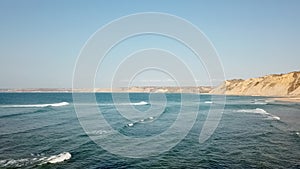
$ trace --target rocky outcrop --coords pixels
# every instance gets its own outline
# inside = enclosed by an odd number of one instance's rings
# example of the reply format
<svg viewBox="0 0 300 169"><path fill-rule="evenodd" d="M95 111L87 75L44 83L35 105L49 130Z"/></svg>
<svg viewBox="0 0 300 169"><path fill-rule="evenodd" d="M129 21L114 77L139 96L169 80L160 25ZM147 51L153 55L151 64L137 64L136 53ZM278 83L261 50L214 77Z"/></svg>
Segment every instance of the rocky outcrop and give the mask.
<svg viewBox="0 0 300 169"><path fill-rule="evenodd" d="M293 72L285 74L281 74L269 75L262 77L257 78L253 78L245 80L240 79L234 80L228 80L219 86L210 91L211 94L215 94L238 95L242 95L265 96L300 96L300 73L299 71L297 72Z"/></svg>

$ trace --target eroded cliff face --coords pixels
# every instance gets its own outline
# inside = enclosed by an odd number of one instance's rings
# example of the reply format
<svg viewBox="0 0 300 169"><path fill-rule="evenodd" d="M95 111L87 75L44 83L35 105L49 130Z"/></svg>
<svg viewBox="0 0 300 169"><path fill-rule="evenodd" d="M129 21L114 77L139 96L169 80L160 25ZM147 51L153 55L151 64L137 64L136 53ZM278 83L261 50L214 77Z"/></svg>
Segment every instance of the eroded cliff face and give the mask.
<svg viewBox="0 0 300 169"><path fill-rule="evenodd" d="M211 94L216 94L239 95L243 95L266 96L300 96L300 72L291 72L291 73L276 75L268 75L263 77L247 79L248 80L237 79L239 80L228 80L226 81L221 85L217 87L210 91Z"/></svg>

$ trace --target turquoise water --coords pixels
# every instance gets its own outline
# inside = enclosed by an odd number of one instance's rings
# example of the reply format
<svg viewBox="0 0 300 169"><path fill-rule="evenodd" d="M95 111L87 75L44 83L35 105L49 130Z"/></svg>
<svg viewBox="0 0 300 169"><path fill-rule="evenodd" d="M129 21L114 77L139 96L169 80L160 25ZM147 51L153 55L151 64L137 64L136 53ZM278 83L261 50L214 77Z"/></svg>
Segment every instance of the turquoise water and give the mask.
<svg viewBox="0 0 300 169"><path fill-rule="evenodd" d="M274 102L267 98L261 97L249 97L227 96L224 112L218 127L210 138L200 145L199 140L200 132L211 105L218 102L211 102L211 95L190 95L201 98L197 118L192 128L184 139L170 150L154 156L143 158L130 158L110 153L92 141L87 134L99 135L109 138L110 131L101 130L91 131L93 133L85 133L77 118L71 93L0 93L0 168L134 168L300 168L300 105L295 103ZM147 123L133 122L132 126L128 126L131 122L121 116L116 109L113 103L111 94L110 93L96 94L99 108L113 129L129 137L140 138L153 136L163 132L172 125L176 118L180 109L181 98L179 94L167 94L167 104L160 116L153 116L153 119L147 118ZM123 103L122 109L133 106L140 111L148 110L151 105L148 94L130 94L131 103ZM192 100L184 105L188 107L193 105L194 100ZM89 101L82 103L89 107ZM83 99L86 94L82 94ZM154 102L151 104L160 104Z"/></svg>

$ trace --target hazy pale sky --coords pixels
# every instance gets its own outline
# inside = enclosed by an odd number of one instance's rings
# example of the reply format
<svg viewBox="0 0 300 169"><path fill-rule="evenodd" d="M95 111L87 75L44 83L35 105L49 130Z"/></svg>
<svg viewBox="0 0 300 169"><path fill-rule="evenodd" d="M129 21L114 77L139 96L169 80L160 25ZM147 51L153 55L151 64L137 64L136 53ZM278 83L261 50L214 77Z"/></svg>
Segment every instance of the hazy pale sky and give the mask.
<svg viewBox="0 0 300 169"><path fill-rule="evenodd" d="M228 0L224 1L209 0L205 1L197 0L193 1L155 0L148 1L132 0L89 1L67 0L28 0L24 1L16 0L0 0L0 88L72 87L72 76L77 57L81 49L90 36L101 27L113 20L126 15L143 12L162 12L178 16L187 20L197 26L210 40L218 52L227 79L256 77L272 73L284 73L300 69L300 0ZM159 79L149 72L144 75L151 82L156 82L160 84ZM104 67L116 61L107 57L107 64L102 67L102 73L109 70ZM105 78L98 78L95 83L105 86ZM192 63L189 59L190 55L184 55L182 59ZM148 41L144 38L142 46L147 48ZM114 51L110 55L116 54L121 51ZM142 82L146 81L141 77L137 77ZM207 80L203 80L202 84L207 84ZM164 40L160 39L162 48ZM156 36L147 39L155 40ZM201 66L198 71L203 72ZM170 79L166 79L167 86ZM190 66L196 70L196 66ZM137 37L136 42L140 42Z"/></svg>

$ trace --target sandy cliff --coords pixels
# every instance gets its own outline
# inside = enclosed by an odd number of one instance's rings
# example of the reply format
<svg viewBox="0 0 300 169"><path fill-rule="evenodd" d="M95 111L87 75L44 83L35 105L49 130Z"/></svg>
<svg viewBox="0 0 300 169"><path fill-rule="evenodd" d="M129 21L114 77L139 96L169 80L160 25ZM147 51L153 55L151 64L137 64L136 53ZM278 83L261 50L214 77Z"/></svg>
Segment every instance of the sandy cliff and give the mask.
<svg viewBox="0 0 300 169"><path fill-rule="evenodd" d="M293 72L285 74L273 75L269 75L262 77L257 78L253 78L245 80L240 79L234 80L228 80L226 81L221 85L213 89L210 93L215 94L239 95L245 95L268 96L281 96L285 97L300 96L300 71L296 72ZM225 93L223 92L221 91L225 91Z"/></svg>

